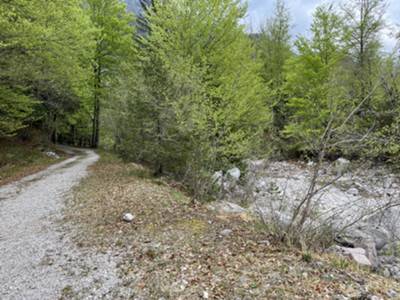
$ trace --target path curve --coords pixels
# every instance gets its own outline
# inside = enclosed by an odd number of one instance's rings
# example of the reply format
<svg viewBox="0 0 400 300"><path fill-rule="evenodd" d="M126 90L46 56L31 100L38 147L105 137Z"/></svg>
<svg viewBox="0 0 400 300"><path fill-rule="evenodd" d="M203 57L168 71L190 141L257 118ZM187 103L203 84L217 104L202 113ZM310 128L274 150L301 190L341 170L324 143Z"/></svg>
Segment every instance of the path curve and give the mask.
<svg viewBox="0 0 400 300"><path fill-rule="evenodd" d="M74 187L87 175L87 168L98 160L98 155L92 150L75 150L75 156L52 166L45 170L0 188L0 299L58 299L63 296L71 297L84 292L94 298L103 297L111 290L117 279L114 269L115 263L108 257L104 255L91 253L82 253L71 240L72 232L60 222L63 216L63 210L66 198Z"/></svg>

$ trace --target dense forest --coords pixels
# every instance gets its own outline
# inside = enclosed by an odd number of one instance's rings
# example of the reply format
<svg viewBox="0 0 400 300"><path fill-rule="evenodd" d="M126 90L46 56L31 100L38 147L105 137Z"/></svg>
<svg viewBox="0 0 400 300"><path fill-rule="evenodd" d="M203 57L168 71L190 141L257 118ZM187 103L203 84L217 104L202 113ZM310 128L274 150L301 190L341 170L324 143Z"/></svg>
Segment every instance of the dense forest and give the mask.
<svg viewBox="0 0 400 300"><path fill-rule="evenodd" d="M294 158L333 158L342 156L392 161L398 160L400 148L399 123L400 69L398 50L387 54L380 40L387 27L385 16L386 5L384 0L360 0L321 5L314 12L309 36L290 36L292 24L290 13L284 1L278 0L273 17L269 18L257 33L249 33L243 23L247 7L239 0L218 0L142 1L137 17L128 12L126 4L116 0L6 0L0 2L0 139L8 139L14 136L28 140L34 132L41 131L44 140L84 147L103 147L114 150L126 159L146 163L158 174L170 174L181 180L198 196L207 194L211 190L210 177L217 170L224 170L251 157Z"/></svg>

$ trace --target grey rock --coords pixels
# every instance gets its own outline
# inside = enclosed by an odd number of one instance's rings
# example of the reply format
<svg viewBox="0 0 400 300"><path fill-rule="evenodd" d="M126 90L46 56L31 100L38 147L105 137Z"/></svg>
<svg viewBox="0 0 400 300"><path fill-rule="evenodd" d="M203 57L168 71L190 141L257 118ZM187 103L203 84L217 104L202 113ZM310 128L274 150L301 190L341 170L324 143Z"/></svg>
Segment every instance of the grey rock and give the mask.
<svg viewBox="0 0 400 300"><path fill-rule="evenodd" d="M59 155L52 151L48 151L44 153L47 155L45 156L47 156L54 159L59 159L60 157Z"/></svg>
<svg viewBox="0 0 400 300"><path fill-rule="evenodd" d="M221 231L220 234L220 235L225 237L231 235L233 231L230 229L225 229Z"/></svg>
<svg viewBox="0 0 400 300"><path fill-rule="evenodd" d="M391 237L390 234L385 228L381 227L378 227L374 228L370 228L366 229L369 233L374 241L375 242L376 250L380 250L386 246L390 241Z"/></svg>
<svg viewBox="0 0 400 300"><path fill-rule="evenodd" d="M389 298L397 298L398 296L398 292L394 291L396 290L391 289L387 291L386 294Z"/></svg>
<svg viewBox="0 0 400 300"><path fill-rule="evenodd" d="M358 196L359 194L359 190L356 188L351 188L346 192L352 195L353 196Z"/></svg>
<svg viewBox="0 0 400 300"><path fill-rule="evenodd" d="M385 277L387 277L387 278L391 276L390 270L386 268L382 271L382 275Z"/></svg>
<svg viewBox="0 0 400 300"><path fill-rule="evenodd" d="M354 261L359 265L371 267L372 265L371 261L368 259L366 250L362 248L350 248L338 246L334 246L328 249L331 252L351 258Z"/></svg>
<svg viewBox="0 0 400 300"><path fill-rule="evenodd" d="M385 246L380 249L379 250L379 254L383 255L384 256L400 256L400 242L390 242L392 243L387 243Z"/></svg>
<svg viewBox="0 0 400 300"><path fill-rule="evenodd" d="M214 210L220 213L235 214L239 214L246 213L246 209L234 203L233 203L226 201L218 201L208 206L212 210Z"/></svg>
<svg viewBox="0 0 400 300"><path fill-rule="evenodd" d="M349 172L351 162L348 160L344 158L340 158L335 161L334 165L336 173L336 174L340 176L345 174L348 170Z"/></svg>

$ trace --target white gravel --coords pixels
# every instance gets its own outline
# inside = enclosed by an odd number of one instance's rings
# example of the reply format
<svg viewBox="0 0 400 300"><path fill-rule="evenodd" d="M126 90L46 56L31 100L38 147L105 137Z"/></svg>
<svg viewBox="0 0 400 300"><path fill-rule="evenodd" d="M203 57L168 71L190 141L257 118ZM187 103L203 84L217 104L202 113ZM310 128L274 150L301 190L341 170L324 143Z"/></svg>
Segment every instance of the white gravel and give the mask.
<svg viewBox="0 0 400 300"><path fill-rule="evenodd" d="M79 151L77 155L67 160L52 166L46 170L0 188L0 299L59 299L60 297L86 299L110 298L113 287L118 284L118 277L116 273L116 263L110 254L100 254L89 251L85 252L75 246L71 240L74 230L71 226L65 226L62 222L64 204L67 196L71 194L71 190L81 179L87 175L87 168L98 160L98 155L89 150Z"/></svg>

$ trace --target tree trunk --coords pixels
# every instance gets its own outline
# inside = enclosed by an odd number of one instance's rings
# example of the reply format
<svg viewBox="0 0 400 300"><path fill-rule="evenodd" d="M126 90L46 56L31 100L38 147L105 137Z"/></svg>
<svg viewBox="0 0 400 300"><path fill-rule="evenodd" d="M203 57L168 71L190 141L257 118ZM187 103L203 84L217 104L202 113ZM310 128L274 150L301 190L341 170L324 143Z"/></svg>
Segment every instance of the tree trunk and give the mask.
<svg viewBox="0 0 400 300"><path fill-rule="evenodd" d="M100 116L100 104L101 82L101 67L98 63L94 69L95 76L94 81L94 97L93 116L92 131L91 146L94 148L98 148L99 144L99 138Z"/></svg>

